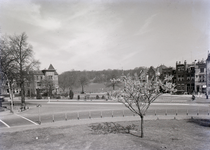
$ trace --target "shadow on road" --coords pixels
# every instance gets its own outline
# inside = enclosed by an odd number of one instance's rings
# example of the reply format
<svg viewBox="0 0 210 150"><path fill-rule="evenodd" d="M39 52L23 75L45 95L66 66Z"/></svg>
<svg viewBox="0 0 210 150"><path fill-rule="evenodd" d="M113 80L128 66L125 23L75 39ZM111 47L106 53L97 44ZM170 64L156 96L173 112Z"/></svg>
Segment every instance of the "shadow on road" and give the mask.
<svg viewBox="0 0 210 150"><path fill-rule="evenodd" d="M198 118L194 119L192 118L188 120L189 123L193 123L204 127L210 127L210 119L196 119Z"/></svg>

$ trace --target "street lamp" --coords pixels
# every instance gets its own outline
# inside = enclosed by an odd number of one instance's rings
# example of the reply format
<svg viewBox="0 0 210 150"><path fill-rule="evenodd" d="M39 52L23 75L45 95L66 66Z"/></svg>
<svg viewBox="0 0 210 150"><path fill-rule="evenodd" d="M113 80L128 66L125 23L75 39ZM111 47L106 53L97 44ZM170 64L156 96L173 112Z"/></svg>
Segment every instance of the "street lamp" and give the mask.
<svg viewBox="0 0 210 150"><path fill-rule="evenodd" d="M196 79L195 81L196 77L196 61L198 60L194 60L194 93L195 95L196 87Z"/></svg>

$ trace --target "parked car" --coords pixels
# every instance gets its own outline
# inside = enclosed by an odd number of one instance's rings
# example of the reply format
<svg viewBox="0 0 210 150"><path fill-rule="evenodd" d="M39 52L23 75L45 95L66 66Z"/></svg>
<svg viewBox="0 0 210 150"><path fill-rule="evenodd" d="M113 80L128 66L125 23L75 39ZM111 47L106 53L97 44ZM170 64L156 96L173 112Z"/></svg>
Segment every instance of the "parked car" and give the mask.
<svg viewBox="0 0 210 150"><path fill-rule="evenodd" d="M3 102L5 101L4 96L0 95L0 101Z"/></svg>

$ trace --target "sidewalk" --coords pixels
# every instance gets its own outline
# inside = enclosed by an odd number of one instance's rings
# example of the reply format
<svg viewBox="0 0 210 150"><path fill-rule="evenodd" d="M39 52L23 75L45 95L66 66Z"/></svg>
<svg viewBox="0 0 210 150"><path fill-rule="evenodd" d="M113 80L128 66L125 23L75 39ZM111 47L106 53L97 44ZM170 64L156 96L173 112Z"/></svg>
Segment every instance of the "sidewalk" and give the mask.
<svg viewBox="0 0 210 150"><path fill-rule="evenodd" d="M4 130L0 130L0 133L15 132L34 129L49 128L54 128L70 126L81 125L86 125L96 123L112 122L131 121L140 121L140 120L139 116L128 116L126 117L113 117L101 118L87 119L73 120L61 121L48 123L44 123L39 125L31 125L17 126L9 128L1 128ZM185 119L197 118L201 118L206 119L206 118L210 119L210 116L205 115L195 116L197 115L193 116L179 115L178 116L170 115L164 116L166 115L157 116L159 115L155 116L156 115L150 116L149 115L144 117L144 120L155 120L174 119L178 120Z"/></svg>

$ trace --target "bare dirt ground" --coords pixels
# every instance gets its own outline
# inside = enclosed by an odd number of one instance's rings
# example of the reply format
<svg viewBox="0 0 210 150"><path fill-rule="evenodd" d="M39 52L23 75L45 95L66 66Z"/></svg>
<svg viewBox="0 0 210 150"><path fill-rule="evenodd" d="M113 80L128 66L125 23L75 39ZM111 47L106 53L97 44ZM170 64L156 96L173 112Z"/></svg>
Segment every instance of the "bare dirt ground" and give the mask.
<svg viewBox="0 0 210 150"><path fill-rule="evenodd" d="M27 150L41 150L45 149L56 150L160 150L164 149L175 150L210 150L210 119L203 119L195 118L188 120L159 120L145 121L144 124L145 138L140 138L137 131L131 131L131 133L121 133L117 132L113 133L103 133L92 130L91 126L95 126L99 124L84 125L70 126L55 128L44 128L27 130L19 132L12 132L1 133L0 138L0 150L18 150L22 149ZM140 123L137 120L132 122L118 122L119 125L125 126L134 124L137 125Z"/></svg>

